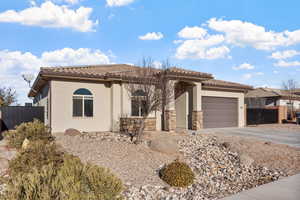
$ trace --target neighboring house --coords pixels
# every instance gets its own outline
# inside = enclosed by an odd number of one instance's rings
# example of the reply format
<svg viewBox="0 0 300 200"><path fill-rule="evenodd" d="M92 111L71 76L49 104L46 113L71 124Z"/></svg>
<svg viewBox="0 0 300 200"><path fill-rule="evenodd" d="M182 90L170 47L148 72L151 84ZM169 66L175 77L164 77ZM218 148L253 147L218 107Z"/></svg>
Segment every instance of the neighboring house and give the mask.
<svg viewBox="0 0 300 200"><path fill-rule="evenodd" d="M299 88L295 90L295 94L298 95L300 95L300 88Z"/></svg>
<svg viewBox="0 0 300 200"><path fill-rule="evenodd" d="M249 91L245 96L245 101L247 105L249 108L254 107L258 104L262 105L259 107L270 106L285 106L289 107L293 106L294 109L300 109L300 95L298 95L298 90L296 90L293 96L292 104L291 106L289 92L285 90L268 88L256 88L256 89Z"/></svg>
<svg viewBox="0 0 300 200"><path fill-rule="evenodd" d="M45 123L50 126L53 132L62 132L69 128L74 128L79 130L88 132L97 131L118 131L120 127L120 118L126 116L129 118L138 118L142 111L135 103L135 98L130 97L125 87L126 81L126 77L134 76L139 67L129 65L117 64L113 65L102 65L78 67L63 67L41 68L41 69L29 93L29 97L34 97L34 105L45 106ZM168 70L167 75L174 85L174 101L167 106L165 114L165 119L162 120L160 111L153 113L149 117L152 121L149 129L161 130L161 124L164 123L165 129L171 131L176 128L191 129L196 130L204 128L229 127L243 127L245 123L244 114L244 93L253 88L249 86L225 81L215 80L211 74L182 69L173 67Z"/></svg>

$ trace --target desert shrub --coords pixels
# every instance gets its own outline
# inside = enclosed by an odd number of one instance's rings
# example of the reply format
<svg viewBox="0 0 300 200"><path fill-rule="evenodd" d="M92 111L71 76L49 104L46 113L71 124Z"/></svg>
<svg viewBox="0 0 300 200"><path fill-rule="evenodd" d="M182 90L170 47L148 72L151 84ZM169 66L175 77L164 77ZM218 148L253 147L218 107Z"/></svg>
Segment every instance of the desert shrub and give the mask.
<svg viewBox="0 0 300 200"><path fill-rule="evenodd" d="M167 165L162 169L161 168L160 175L161 179L163 180L171 186L180 187L186 187L192 184L194 180L195 176L193 172L189 166L185 163L175 160L175 161Z"/></svg>
<svg viewBox="0 0 300 200"><path fill-rule="evenodd" d="M48 141L52 141L55 139L54 138L51 134L50 129L41 122L38 120L34 120L33 122L23 123L16 127L16 130L9 131L4 134L5 138L9 139L8 140L8 143L10 147L19 148L21 148L24 140L26 138L31 141L41 140Z"/></svg>
<svg viewBox="0 0 300 200"><path fill-rule="evenodd" d="M82 163L79 159L73 156L65 155L63 164L58 169L51 162L49 165L45 165L39 170L35 168L31 173L23 174L19 174L13 179L11 179L8 185L8 189L3 199L6 200L48 200L50 199L61 200L115 200L122 199L120 193L122 189L122 185L121 181L106 169L96 166L88 164L86 165Z"/></svg>
<svg viewBox="0 0 300 200"><path fill-rule="evenodd" d="M38 170L42 168L42 166L47 165L51 163L53 163L54 167L56 167L60 166L63 162L63 153L57 149L56 145L53 143L49 143L43 140L39 140L41 141L30 142L29 147L25 149L21 149L17 156L9 162L9 172L12 177L14 177L18 174L22 174L31 172L34 167Z"/></svg>

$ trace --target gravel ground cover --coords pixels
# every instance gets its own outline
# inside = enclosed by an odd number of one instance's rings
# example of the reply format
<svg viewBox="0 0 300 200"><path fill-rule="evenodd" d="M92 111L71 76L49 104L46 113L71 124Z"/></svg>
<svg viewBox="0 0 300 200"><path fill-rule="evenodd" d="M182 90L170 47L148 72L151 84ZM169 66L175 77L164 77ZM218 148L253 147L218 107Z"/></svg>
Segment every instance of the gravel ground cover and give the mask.
<svg viewBox="0 0 300 200"><path fill-rule="evenodd" d="M6 141L2 139L1 141L0 139L0 193L2 193L4 191L5 187L5 185L1 184L1 177L9 176L8 175L7 171L8 167L8 161L12 159L16 154L16 151L12 149L7 148Z"/></svg>
<svg viewBox="0 0 300 200"><path fill-rule="evenodd" d="M88 133L72 136L66 135L62 133L56 135L56 142L60 145L62 149L81 158L85 162L89 162L109 168L114 173L124 181L125 189L123 193L126 199L133 200L147 199L170 200L192 200L217 199L234 194L247 189L276 180L282 177L295 174L300 172L300 149L295 148L285 145L275 144L237 136L203 134L193 135L159 132L148 132L144 137L145 143L138 145L132 144L129 138L120 134L107 132L108 133ZM161 180L158 175L158 171L166 164L171 162L177 158L185 162L192 168L196 175L194 184L184 189L170 187ZM178 142L179 150L179 154L167 154L154 151L149 148L149 141L156 139L167 140L171 137ZM15 153L5 148L5 142L0 140L0 158L11 159ZM6 167L1 160L0 168L4 172ZM2 187L0 184L0 191Z"/></svg>
<svg viewBox="0 0 300 200"><path fill-rule="evenodd" d="M201 134L195 136L182 134L172 134L169 136L165 133L156 132L146 134L145 139L150 140L159 137L166 139L167 137L177 138L181 155L175 155L165 154L153 151L148 146L148 141L140 145L131 144L128 137L112 133L90 133L77 136L66 136L62 134L56 135L58 143L62 145L65 150L80 157L83 161L90 162L109 168L122 179L126 186L124 193L125 197L132 200L145 199L174 199L184 199L188 200L207 199L217 199L263 184L267 183L296 172L283 169L288 168L295 168L297 164L299 156L299 150L292 148L280 149L284 147L280 145L272 145L257 141L249 142L233 136L231 138L219 136ZM182 160L188 163L196 174L196 179L194 184L188 188L180 189L167 186L164 182L159 179L158 172L163 166L178 157ZM281 168L275 167L280 164L272 165L272 160L265 160L267 156L271 155L272 149L276 149L277 154L285 152L284 156L292 152L294 156L289 159L285 159L281 162L287 163L291 161L295 163L283 165ZM259 161L259 156L252 156L258 152L246 151L249 146L258 144L262 145L261 150L268 149L268 153L260 154L264 158ZM266 167L268 162L270 168ZM235 150L232 146L236 146Z"/></svg>
<svg viewBox="0 0 300 200"><path fill-rule="evenodd" d="M178 157L175 155L171 155L153 151L148 148L146 144L135 145L131 143L128 137L113 133L88 133L78 136L67 136L62 133L60 134L55 134L58 145L59 143L67 152L80 157L83 162L90 162L110 169L127 184L139 186L144 184L148 184L164 186L166 185L157 175L157 170L164 164L172 161Z"/></svg>
<svg viewBox="0 0 300 200"><path fill-rule="evenodd" d="M277 144L269 142L266 142L254 139L236 136L231 136L219 134L214 135L217 136L219 141L225 142L229 144L230 151L236 152L240 154L245 154L249 156L253 159L255 164L267 167L267 168L282 171L288 175L294 175L300 173L300 148L293 147L283 144Z"/></svg>

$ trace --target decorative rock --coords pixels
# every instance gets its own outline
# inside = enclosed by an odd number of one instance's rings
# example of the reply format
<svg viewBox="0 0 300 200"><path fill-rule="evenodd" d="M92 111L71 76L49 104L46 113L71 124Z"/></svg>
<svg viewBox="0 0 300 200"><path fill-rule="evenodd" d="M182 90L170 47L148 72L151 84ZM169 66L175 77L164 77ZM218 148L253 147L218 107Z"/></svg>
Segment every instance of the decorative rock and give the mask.
<svg viewBox="0 0 300 200"><path fill-rule="evenodd" d="M67 129L64 134L70 136L76 136L81 134L81 132L76 129L70 128L71 129Z"/></svg>
<svg viewBox="0 0 300 200"><path fill-rule="evenodd" d="M187 188L178 188L146 185L141 187L131 186L125 191L123 193L126 198L131 200L148 199L173 200L200 200L219 199L229 195L261 185L278 179L283 176L287 176L283 172L270 170L264 167L253 165L253 159L246 155L238 155L238 153L232 152L227 148L224 148L224 143L219 143L216 137L213 136L197 135L195 136L191 136L179 142L180 146L179 151L183 153L186 161L196 174L195 183ZM158 140L159 145L154 145L160 147L160 142L166 142L168 141ZM153 142L150 146L153 147Z"/></svg>
<svg viewBox="0 0 300 200"><path fill-rule="evenodd" d="M150 149L163 153L170 154L178 154L179 152L179 148L177 142L169 138L157 138L159 139L152 140L149 145Z"/></svg>

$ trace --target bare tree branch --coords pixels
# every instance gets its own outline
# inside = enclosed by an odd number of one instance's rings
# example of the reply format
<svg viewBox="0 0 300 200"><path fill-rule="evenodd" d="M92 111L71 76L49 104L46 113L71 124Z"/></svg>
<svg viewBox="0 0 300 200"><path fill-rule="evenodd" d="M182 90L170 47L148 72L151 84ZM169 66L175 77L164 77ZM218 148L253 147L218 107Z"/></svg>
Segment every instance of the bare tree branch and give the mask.
<svg viewBox="0 0 300 200"><path fill-rule="evenodd" d="M170 65L168 61L162 62L162 68L160 69L155 68L152 58L147 59L143 59L142 62L141 67L134 71L134 73L130 75L124 75L122 79L126 82L124 87L126 88L130 98L136 102L142 111L140 114L140 124L138 133L136 137L136 143L139 143L141 141L141 137L144 131L145 127L145 121L150 114L160 110L164 113L165 108L172 100L174 98L173 93L174 88L170 81L168 77L168 73Z"/></svg>
<svg viewBox="0 0 300 200"><path fill-rule="evenodd" d="M282 83L282 87L285 92L286 92L290 106L288 106L289 111L293 119L294 107L294 102L296 95L296 90L298 86L298 84L294 79L290 79L286 81L283 81Z"/></svg>

